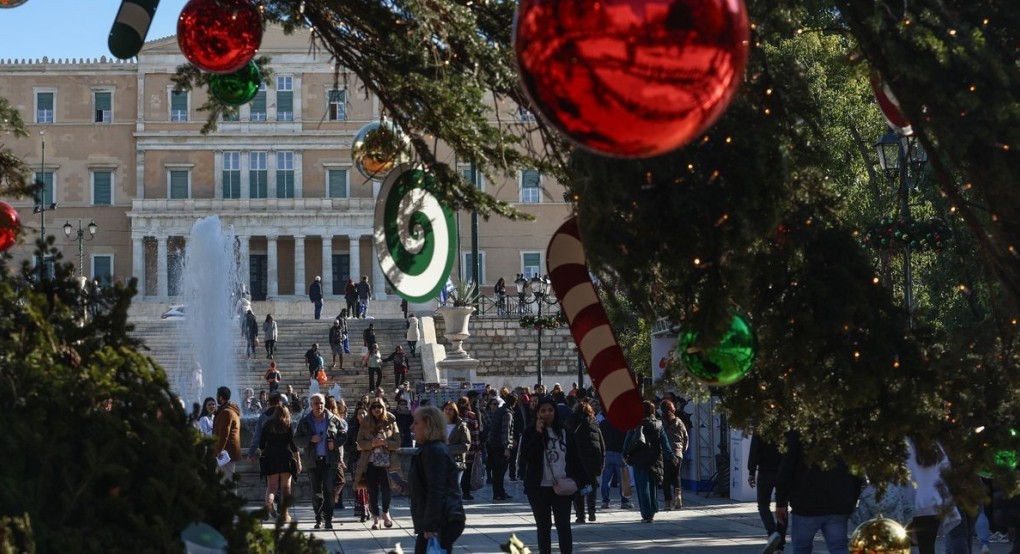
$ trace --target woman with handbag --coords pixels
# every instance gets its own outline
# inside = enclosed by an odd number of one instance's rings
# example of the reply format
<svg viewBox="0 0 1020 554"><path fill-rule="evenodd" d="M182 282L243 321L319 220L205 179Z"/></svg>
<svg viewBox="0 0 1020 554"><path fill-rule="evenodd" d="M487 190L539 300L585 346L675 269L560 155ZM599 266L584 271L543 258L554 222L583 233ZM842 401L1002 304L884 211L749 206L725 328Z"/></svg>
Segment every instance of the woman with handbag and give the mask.
<svg viewBox="0 0 1020 554"><path fill-rule="evenodd" d="M452 401L447 401L442 408L445 419L446 440L449 452L455 463L457 470L457 484L461 483L466 466L466 460L471 444L470 432L467 425L460 416L457 404Z"/></svg>
<svg viewBox="0 0 1020 554"><path fill-rule="evenodd" d="M415 412L412 428L420 448L411 458L409 477L410 505L414 530L417 536L415 547L416 554L425 554L438 543L438 547L447 552L452 552L454 543L463 533L466 519L460 494L459 470L446 444L447 429L449 418L434 406L424 406Z"/></svg>
<svg viewBox="0 0 1020 554"><path fill-rule="evenodd" d="M380 397L371 401L368 414L362 421L359 429L357 444L361 454L356 472L356 487L367 489L369 494L370 511L374 519L372 529L379 530L380 510L379 502L381 498L383 524L387 529L394 525L389 513L391 498L391 492L388 474L392 458L391 454L400 448L401 439L395 416L387 411L384 402Z"/></svg>
<svg viewBox="0 0 1020 554"><path fill-rule="evenodd" d="M260 459L260 474L267 479L267 489L265 499L266 508L272 518L278 518L275 506L275 491L280 490L285 499L291 495L291 480L302 471L300 453L294 441L294 435L289 411L284 404L273 409L260 434L259 447L262 452ZM291 518L285 509L282 515L285 522L289 522Z"/></svg>
<svg viewBox="0 0 1020 554"><path fill-rule="evenodd" d="M556 405L552 397L544 397L539 400L534 424L524 430L521 440L520 456L523 473L523 484L525 493L528 497L537 526L537 537L540 554L551 553L551 532L555 522L560 552L564 554L571 554L573 545L570 516L573 495L578 489L577 479L583 472L576 448L573 433L564 427L560 419Z"/></svg>
<svg viewBox="0 0 1020 554"><path fill-rule="evenodd" d="M664 457L669 458L675 465L676 461L661 421L655 417L655 404L649 401L644 402L645 417L639 426L628 433L623 444L625 461L633 467L638 500L643 523L652 523L658 508L656 489L662 484L664 475Z"/></svg>

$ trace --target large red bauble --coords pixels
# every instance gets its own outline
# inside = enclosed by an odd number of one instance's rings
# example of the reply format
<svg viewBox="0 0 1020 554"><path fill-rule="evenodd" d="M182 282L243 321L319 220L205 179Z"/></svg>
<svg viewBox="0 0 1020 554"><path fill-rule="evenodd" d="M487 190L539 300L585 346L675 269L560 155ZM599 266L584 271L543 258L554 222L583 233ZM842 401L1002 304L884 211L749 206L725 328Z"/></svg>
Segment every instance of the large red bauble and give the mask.
<svg viewBox="0 0 1020 554"><path fill-rule="evenodd" d="M204 71L221 74L226 74L238 71L254 58L261 43L263 31L261 14L256 6L249 0L190 0L182 10L178 20L177 37L180 50L190 63Z"/></svg>
<svg viewBox="0 0 1020 554"><path fill-rule="evenodd" d="M17 235L20 230L20 218L17 211L8 203L0 201L0 252L6 251L15 243Z"/></svg>
<svg viewBox="0 0 1020 554"><path fill-rule="evenodd" d="M705 131L722 114L739 85L747 62L749 37L747 9L741 0L521 0L515 19L514 37L519 73L524 89L543 117L567 137L596 152L623 157L649 157L674 150Z"/></svg>

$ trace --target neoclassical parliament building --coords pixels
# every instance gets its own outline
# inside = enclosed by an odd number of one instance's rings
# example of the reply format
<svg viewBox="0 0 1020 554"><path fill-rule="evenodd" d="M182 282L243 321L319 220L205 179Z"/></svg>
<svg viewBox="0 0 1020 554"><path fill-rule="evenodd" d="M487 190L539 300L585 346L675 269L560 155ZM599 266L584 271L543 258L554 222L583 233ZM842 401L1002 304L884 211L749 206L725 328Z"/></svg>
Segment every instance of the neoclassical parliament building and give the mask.
<svg viewBox="0 0 1020 554"><path fill-rule="evenodd" d="M387 290L372 244L374 210L380 182L366 179L352 167L351 146L358 129L381 116L379 102L358 85L354 74L335 79L334 63L328 55L310 53L308 33L283 34L278 27L267 28L259 55L271 56L272 77L235 119L219 121L218 129L206 135L199 133L208 115L197 109L207 101L206 90L175 93L171 77L184 60L174 36L149 41L135 60L71 59L0 60L0 94L20 111L30 134L24 138L8 136L4 144L29 165L33 177L45 183L43 199L4 199L20 210L24 240L13 252L17 259L33 259L32 251L42 223L67 261L79 265L78 226L96 222L96 236L83 242L83 275L104 282L137 277L142 301L170 303L180 293L181 263L192 226L198 219L215 214L236 234L239 265L254 300L285 300L304 296L313 277L322 276L327 294L340 294L348 277L367 275L379 297ZM534 170L525 170L496 182L479 182L486 192L535 216L535 221L513 222L495 217L479 222L478 243L481 283L545 273L545 251L550 235L571 212L560 185ZM470 213L459 213L461 247L454 278L470 265ZM529 117L511 104L495 107L503 121ZM63 235L65 222L75 229L70 240Z"/></svg>

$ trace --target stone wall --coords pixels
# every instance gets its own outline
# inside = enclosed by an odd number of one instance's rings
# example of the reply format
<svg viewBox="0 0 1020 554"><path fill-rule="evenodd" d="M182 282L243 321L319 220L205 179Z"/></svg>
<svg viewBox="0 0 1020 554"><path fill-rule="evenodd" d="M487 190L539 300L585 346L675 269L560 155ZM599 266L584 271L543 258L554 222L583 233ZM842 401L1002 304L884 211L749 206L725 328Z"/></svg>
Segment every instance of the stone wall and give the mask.
<svg viewBox="0 0 1020 554"><path fill-rule="evenodd" d="M477 380L497 386L533 386L537 381L537 361L538 333L537 329L525 329L521 327L518 319L506 319L474 316L470 321L469 328L471 335L464 343L465 350L480 363L477 373ZM567 327L542 330L542 354L543 382L548 388L558 382L568 389L571 383L577 380L578 357L574 342ZM442 317L435 317L435 325L438 341L442 344L448 344L445 334L445 325ZM590 384L590 380L585 373L585 383Z"/></svg>

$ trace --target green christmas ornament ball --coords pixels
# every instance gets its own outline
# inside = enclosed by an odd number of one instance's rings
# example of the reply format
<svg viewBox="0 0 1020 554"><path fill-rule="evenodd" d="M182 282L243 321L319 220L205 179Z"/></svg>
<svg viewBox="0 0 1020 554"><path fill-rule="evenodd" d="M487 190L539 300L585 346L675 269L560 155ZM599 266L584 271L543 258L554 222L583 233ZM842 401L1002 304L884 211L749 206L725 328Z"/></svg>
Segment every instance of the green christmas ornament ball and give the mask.
<svg viewBox="0 0 1020 554"><path fill-rule="evenodd" d="M757 350L757 342L755 334L748 321L742 315L734 315L729 327L719 343L710 349L702 349L696 346L697 332L689 329L683 332L678 343L678 354L685 367L692 375L706 384L716 386L730 385L740 380L751 370Z"/></svg>
<svg viewBox="0 0 1020 554"><path fill-rule="evenodd" d="M213 97L226 104L234 106L241 106L251 101L259 91L262 82L259 68L255 62L251 61L237 72L226 74L215 74L210 76L209 87Z"/></svg>

